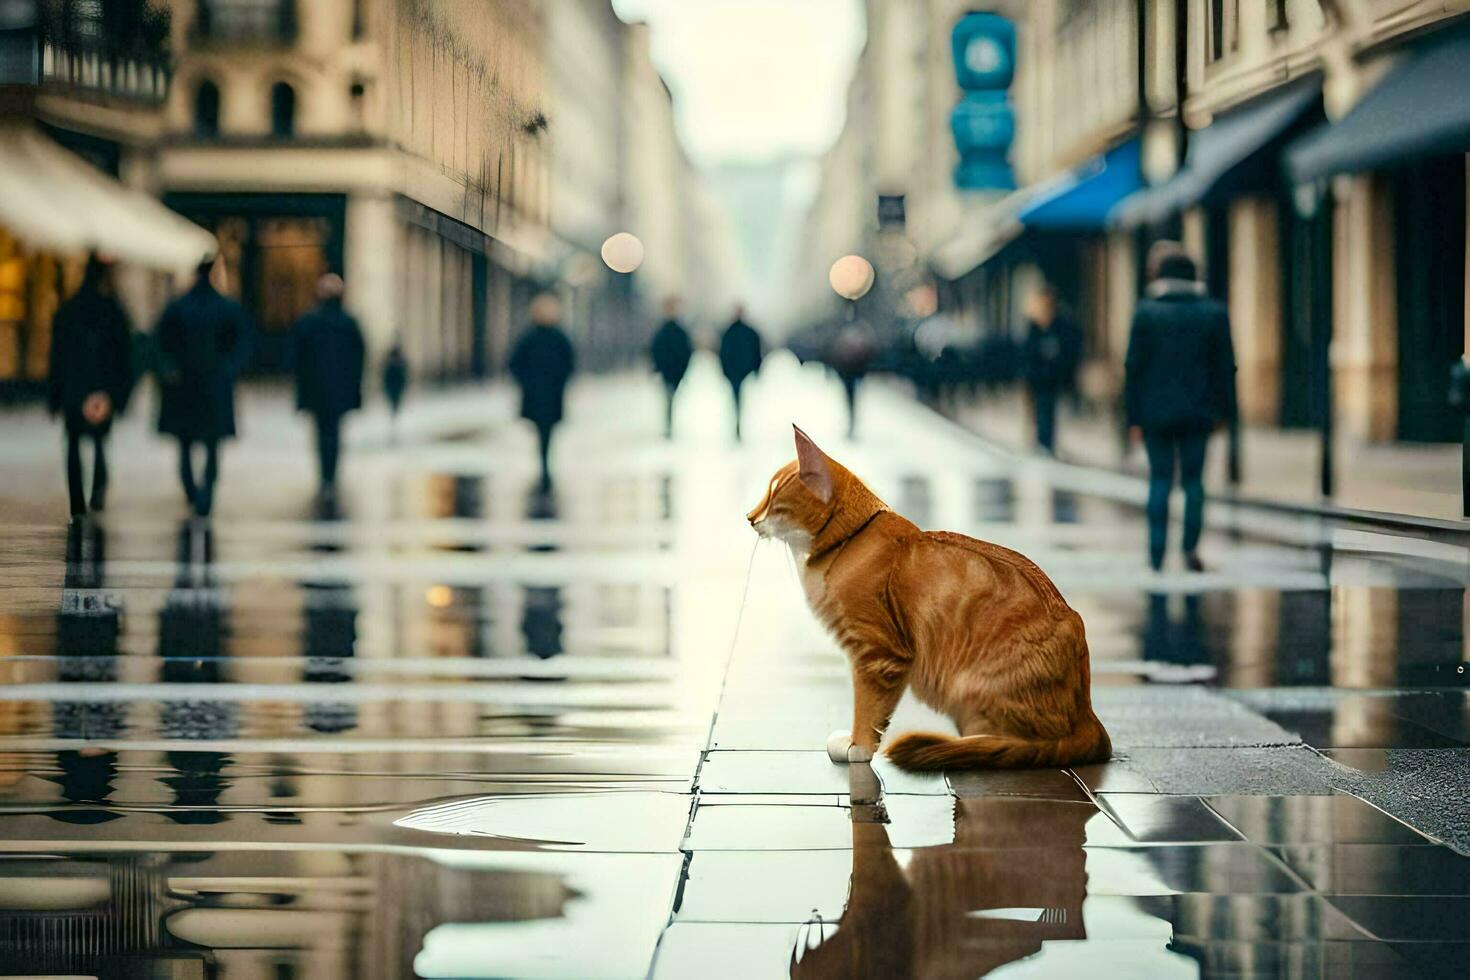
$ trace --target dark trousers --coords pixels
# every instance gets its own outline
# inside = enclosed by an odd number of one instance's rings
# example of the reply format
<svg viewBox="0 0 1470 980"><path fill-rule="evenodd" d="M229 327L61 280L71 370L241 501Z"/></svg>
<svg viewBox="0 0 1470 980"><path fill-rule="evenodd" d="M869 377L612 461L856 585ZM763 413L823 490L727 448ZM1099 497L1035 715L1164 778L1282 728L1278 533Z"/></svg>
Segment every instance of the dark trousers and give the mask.
<svg viewBox="0 0 1470 980"><path fill-rule="evenodd" d="M555 422L535 422L537 428L539 460L541 476L540 485L542 490L549 490L552 484L552 480L549 463L551 438L555 427Z"/></svg>
<svg viewBox="0 0 1470 980"><path fill-rule="evenodd" d="M81 450L81 441L84 436L90 436L94 446L92 482L90 504L91 510L100 510L104 508L107 483L107 471L105 455L105 435L97 431L82 431L72 428L67 428L67 475L70 503L70 511L73 516L85 514L88 506L84 495Z"/></svg>
<svg viewBox="0 0 1470 980"><path fill-rule="evenodd" d="M1036 430L1036 444L1049 453L1055 453L1055 441L1058 392L1055 387L1036 385L1031 388Z"/></svg>
<svg viewBox="0 0 1470 980"><path fill-rule="evenodd" d="M734 433L737 441L741 440L742 390L743 384L742 380L729 379L732 388L734 407Z"/></svg>
<svg viewBox="0 0 1470 980"><path fill-rule="evenodd" d="M674 399L679 382L675 381L671 382L665 380L666 396L665 429L665 434L666 438L672 438L672 433Z"/></svg>
<svg viewBox="0 0 1470 980"><path fill-rule="evenodd" d="M195 513L201 516L208 516L212 507L212 500L218 476L218 442L212 440L206 441L181 438L179 444L179 473L185 494ZM191 454L192 447L197 443L203 445L205 452L205 463L201 482L196 482Z"/></svg>
<svg viewBox="0 0 1470 980"><path fill-rule="evenodd" d="M1150 559L1156 569L1162 566L1166 549L1169 501L1175 479L1176 467L1185 498L1182 550L1189 554L1197 548L1202 529L1204 492L1202 477L1209 434L1209 430L1145 430L1144 437L1150 472L1147 509Z"/></svg>
<svg viewBox="0 0 1470 980"><path fill-rule="evenodd" d="M860 378L856 376L840 375L840 379L843 385L848 412L848 430L847 434L849 439L854 439L856 432L856 394Z"/></svg>
<svg viewBox="0 0 1470 980"><path fill-rule="evenodd" d="M316 430L316 441L321 487L325 490L335 487L340 453L340 436L341 416L321 414L315 416Z"/></svg>

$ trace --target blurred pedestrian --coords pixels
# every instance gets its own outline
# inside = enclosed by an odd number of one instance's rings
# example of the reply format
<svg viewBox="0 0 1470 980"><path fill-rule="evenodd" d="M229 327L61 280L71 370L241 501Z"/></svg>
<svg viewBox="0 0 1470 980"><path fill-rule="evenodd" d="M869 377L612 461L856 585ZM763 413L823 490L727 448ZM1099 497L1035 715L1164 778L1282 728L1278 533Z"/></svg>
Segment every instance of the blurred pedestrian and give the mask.
<svg viewBox="0 0 1470 980"><path fill-rule="evenodd" d="M77 292L58 308L53 319L49 373L49 401L51 412L62 416L67 438L66 467L71 516L85 515L89 504L84 492L81 443L84 437L92 439L93 461L90 501L91 511L104 510L108 478L104 444L114 418L124 410L133 381L130 359L130 321L116 297L111 264L93 254L88 260L82 282Z"/></svg>
<svg viewBox="0 0 1470 980"><path fill-rule="evenodd" d="M1134 313L1126 362L1125 411L1131 437L1145 443L1150 473L1148 502L1149 554L1153 569L1161 569L1166 551L1169 500L1177 469L1185 497L1182 549L1189 570L1203 571L1197 551L1203 520L1203 470L1210 431L1231 421L1236 411L1235 364L1227 307L1208 296L1196 276L1195 263L1176 246L1172 251L1161 250L1154 277Z"/></svg>
<svg viewBox="0 0 1470 980"><path fill-rule="evenodd" d="M674 396L686 372L693 353L693 347L688 332L678 320L679 304L676 298L668 298L664 304L665 319L653 337L650 347L650 354L656 371L664 382L666 394L665 438L672 438L672 425Z"/></svg>
<svg viewBox="0 0 1470 980"><path fill-rule="evenodd" d="M335 500L342 418L348 413L361 407L365 353L362 332L356 320L343 309L344 281L340 275L329 273L320 278L317 285L318 306L303 316L294 327L292 337L292 359L296 380L297 408L314 418L319 469L319 498L324 504Z"/></svg>
<svg viewBox="0 0 1470 980"><path fill-rule="evenodd" d="M828 363L837 374L843 385L848 412L848 439L855 438L856 426L856 397L858 386L866 374L877 351L877 341L870 327L862 320L854 320L841 327L828 351Z"/></svg>
<svg viewBox="0 0 1470 980"><path fill-rule="evenodd" d="M1031 399L1035 424L1035 440L1038 447L1049 455L1055 455L1057 397L1074 385L1080 344L1080 335L1069 315L1060 309L1054 288L1044 283L1028 299L1026 306L1027 331L1023 345L1023 374Z"/></svg>
<svg viewBox="0 0 1470 980"><path fill-rule="evenodd" d="M382 370L382 383L385 396L388 402L390 414L390 441L396 441L399 413L408 382L408 364L400 343L395 342L386 355Z"/></svg>
<svg viewBox="0 0 1470 980"><path fill-rule="evenodd" d="M735 436L738 441L741 437L742 386L748 376L758 371L763 357L763 342L757 331L743 320L744 306L736 305L734 319L725 330L721 338L719 354L723 372L732 388L735 412Z"/></svg>
<svg viewBox="0 0 1470 980"><path fill-rule="evenodd" d="M563 419L565 387L574 369L575 361L572 345L560 326L561 302L555 294L546 292L535 297L530 306L532 325L518 340L512 352L509 367L522 392L521 417L534 423L538 435L541 476L539 488L546 493L553 487L549 465L550 443L554 428Z"/></svg>
<svg viewBox="0 0 1470 980"><path fill-rule="evenodd" d="M161 403L158 431L179 441L179 473L186 497L197 516L210 515L219 470L219 441L236 435L234 384L248 361L250 341L248 320L241 306L217 292L210 280L213 260L198 265L194 285L165 308L156 329L156 344L160 360ZM203 446L204 460L202 479L196 479L192 456L194 445Z"/></svg>

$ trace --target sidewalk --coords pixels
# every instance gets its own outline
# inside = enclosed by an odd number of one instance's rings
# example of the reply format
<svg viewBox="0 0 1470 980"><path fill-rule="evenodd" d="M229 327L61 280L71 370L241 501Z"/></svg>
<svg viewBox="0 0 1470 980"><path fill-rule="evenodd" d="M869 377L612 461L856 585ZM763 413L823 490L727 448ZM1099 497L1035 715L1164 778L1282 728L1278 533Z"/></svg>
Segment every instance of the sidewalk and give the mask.
<svg viewBox="0 0 1470 980"><path fill-rule="evenodd" d="M1236 491L1242 498L1306 507L1330 506L1441 520L1461 520L1460 447L1454 444L1366 444L1340 435L1335 445L1337 494L1328 502L1319 495L1319 440L1316 431L1249 428L1241 433L1242 482ZM1066 405L1059 406L1058 457L1064 461L1146 475L1146 460L1141 445L1123 450L1113 415L1101 413L1081 418ZM1000 446L1017 451L1031 451L1033 444L1031 412L1019 390L978 399L955 410L955 420ZM1223 433L1212 440L1206 471L1206 486L1212 493L1228 492L1226 438Z"/></svg>

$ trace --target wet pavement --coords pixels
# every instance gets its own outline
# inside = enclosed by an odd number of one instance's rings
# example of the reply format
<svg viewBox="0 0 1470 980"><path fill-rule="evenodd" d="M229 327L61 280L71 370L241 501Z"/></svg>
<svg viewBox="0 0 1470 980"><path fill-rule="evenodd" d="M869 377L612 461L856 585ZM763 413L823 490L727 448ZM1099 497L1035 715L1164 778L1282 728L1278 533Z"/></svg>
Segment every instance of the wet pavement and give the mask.
<svg viewBox="0 0 1470 980"><path fill-rule="evenodd" d="M212 525L184 519L172 484L140 475L161 450L132 419L117 437L119 499L103 518L68 529L46 507L62 505L53 435L28 417L0 418L0 439L17 450L0 498L7 542L0 573L0 972L160 977L759 976L1433 976L1460 971L1470 955L1470 723L1464 548L1298 518L1213 510L1203 575L1147 570L1136 481L1005 456L876 384L863 394L859 442L845 443L840 388L778 354L748 397L745 445L730 442L728 395L712 363L699 362L681 398L675 442L659 441L659 392L643 379L588 380L577 387L555 453L556 491L535 493L531 436L510 418L504 394L426 396L391 444L378 419L350 430L345 495L333 514L312 514L307 446L271 406L245 406L246 439L228 451L219 511ZM963 531L1024 550L1051 574L1088 624L1097 708L1118 750L1112 763L1072 770L934 775L830 764L822 746L851 712L844 662L806 613L789 557L775 544L756 545L742 517L789 449L792 419L921 525ZM906 699L894 728L947 724Z"/></svg>

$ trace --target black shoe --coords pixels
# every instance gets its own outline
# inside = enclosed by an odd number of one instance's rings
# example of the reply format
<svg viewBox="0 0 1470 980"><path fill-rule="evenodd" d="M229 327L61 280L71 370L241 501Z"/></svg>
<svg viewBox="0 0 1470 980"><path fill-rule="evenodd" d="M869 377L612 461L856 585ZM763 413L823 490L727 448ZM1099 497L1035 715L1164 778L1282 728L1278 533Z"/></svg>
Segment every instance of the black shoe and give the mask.
<svg viewBox="0 0 1470 980"><path fill-rule="evenodd" d="M1199 557L1196 551L1185 552L1184 558L1187 569L1191 572L1196 573L1201 573L1206 571L1205 565Z"/></svg>

